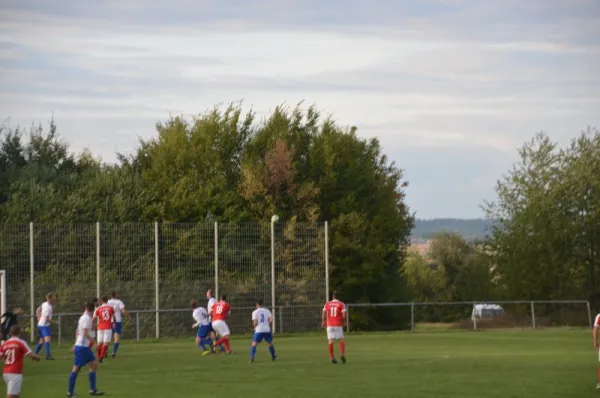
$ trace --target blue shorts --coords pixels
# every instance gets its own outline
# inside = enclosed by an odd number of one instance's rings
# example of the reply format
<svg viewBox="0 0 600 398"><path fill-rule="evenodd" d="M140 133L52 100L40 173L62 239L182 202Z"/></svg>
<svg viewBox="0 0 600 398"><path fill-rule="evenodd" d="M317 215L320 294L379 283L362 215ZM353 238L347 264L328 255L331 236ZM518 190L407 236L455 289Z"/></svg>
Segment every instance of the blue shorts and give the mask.
<svg viewBox="0 0 600 398"><path fill-rule="evenodd" d="M91 348L87 346L75 346L74 351L74 365L81 368L90 363L95 361L96 359Z"/></svg>
<svg viewBox="0 0 600 398"><path fill-rule="evenodd" d="M50 337L51 335L51 331L50 326L38 326L38 330L40 338Z"/></svg>
<svg viewBox="0 0 600 398"><path fill-rule="evenodd" d="M113 331L112 329L113 334L119 334L119 336L122 332L122 322L116 322L113 327Z"/></svg>
<svg viewBox="0 0 600 398"><path fill-rule="evenodd" d="M198 328L197 337L201 338L205 338L210 333L211 329L212 328L208 325L205 325Z"/></svg>
<svg viewBox="0 0 600 398"><path fill-rule="evenodd" d="M262 342L263 338L265 341L265 342L270 343L273 341L272 333L257 333L255 332L253 336L252 341L258 343Z"/></svg>

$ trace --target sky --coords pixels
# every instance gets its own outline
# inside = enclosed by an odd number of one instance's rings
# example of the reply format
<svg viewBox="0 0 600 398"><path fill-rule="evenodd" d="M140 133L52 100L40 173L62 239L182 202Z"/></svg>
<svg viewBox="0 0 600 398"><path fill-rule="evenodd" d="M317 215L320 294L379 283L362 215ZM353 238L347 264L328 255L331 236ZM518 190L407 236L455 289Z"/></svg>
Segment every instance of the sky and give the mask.
<svg viewBox="0 0 600 398"><path fill-rule="evenodd" d="M588 126L600 127L600 1L594 0L377 0L369 1L347 0L178 0L164 1L144 0L0 0L0 123L14 127L55 120L60 134L76 152L87 148L107 162L114 162L118 153L132 152L140 138L154 137L156 123L174 115L193 116L217 105L243 100L243 106L263 116L280 103L315 105L342 125L357 125L360 137L377 137L388 157L406 172L408 206L421 218L447 217L472 218L484 216L480 206L484 200L493 200L495 183L518 160L517 149L537 132L544 130L555 140L564 145Z"/></svg>

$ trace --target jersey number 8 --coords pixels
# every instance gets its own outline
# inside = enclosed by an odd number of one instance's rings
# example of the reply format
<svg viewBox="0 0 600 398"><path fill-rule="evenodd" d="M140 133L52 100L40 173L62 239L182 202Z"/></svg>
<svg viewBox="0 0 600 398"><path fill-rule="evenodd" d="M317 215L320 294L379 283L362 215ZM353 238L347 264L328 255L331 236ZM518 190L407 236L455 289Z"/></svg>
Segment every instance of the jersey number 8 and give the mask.
<svg viewBox="0 0 600 398"><path fill-rule="evenodd" d="M105 322L106 321L110 320L110 315L108 310L104 310L103 312L102 310L102 318Z"/></svg>
<svg viewBox="0 0 600 398"><path fill-rule="evenodd" d="M216 307L216 311L214 311L218 314L221 314L223 310L223 306L221 305L217 305Z"/></svg>
<svg viewBox="0 0 600 398"><path fill-rule="evenodd" d="M260 323L265 323L265 316L266 315L262 314L260 316Z"/></svg>

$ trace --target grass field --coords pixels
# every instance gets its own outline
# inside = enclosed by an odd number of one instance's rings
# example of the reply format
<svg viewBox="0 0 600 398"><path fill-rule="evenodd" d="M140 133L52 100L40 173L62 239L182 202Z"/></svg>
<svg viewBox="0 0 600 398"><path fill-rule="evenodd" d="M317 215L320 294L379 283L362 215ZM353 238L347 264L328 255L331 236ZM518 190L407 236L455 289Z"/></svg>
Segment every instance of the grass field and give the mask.
<svg viewBox="0 0 600 398"><path fill-rule="evenodd" d="M597 357L592 348L591 332L587 330L550 330L544 331L429 332L425 333L376 333L347 336L347 364L332 365L329 361L323 334L282 337L275 340L279 360L271 363L266 346L260 345L255 364L248 364L249 336L233 340L231 345L236 354L202 357L192 339L155 342L123 342L119 358L101 364L98 373L98 384L108 397L130 398L227 397L310 397L344 398L365 397L445 397L468 398L497 397L550 398L554 397L577 398L600 396L595 390ZM72 357L67 344L54 351L57 361L27 362L22 398L51 398L65 395ZM88 396L87 369L79 377L77 389L79 396Z"/></svg>

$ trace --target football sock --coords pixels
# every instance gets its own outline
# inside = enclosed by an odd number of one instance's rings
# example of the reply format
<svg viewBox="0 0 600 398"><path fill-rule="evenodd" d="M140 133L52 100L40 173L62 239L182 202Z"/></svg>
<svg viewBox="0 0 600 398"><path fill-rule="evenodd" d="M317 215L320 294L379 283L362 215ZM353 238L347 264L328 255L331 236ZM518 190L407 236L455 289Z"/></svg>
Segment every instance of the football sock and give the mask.
<svg viewBox="0 0 600 398"><path fill-rule="evenodd" d="M98 345L97 343L97 348L96 352L99 359L103 358L102 357L102 350L103 344L99 343Z"/></svg>
<svg viewBox="0 0 600 398"><path fill-rule="evenodd" d="M90 373L89 371L89 379L90 391L96 391L96 373L95 371L91 371Z"/></svg>
<svg viewBox="0 0 600 398"><path fill-rule="evenodd" d="M117 352L119 347L119 343L117 342L113 344L113 355L116 355Z"/></svg>
<svg viewBox="0 0 600 398"><path fill-rule="evenodd" d="M68 384L68 390L69 394L73 394L74 392L76 382L78 374L74 372L71 372L69 377Z"/></svg>
<svg viewBox="0 0 600 398"><path fill-rule="evenodd" d="M41 350L43 346L43 344L42 343L38 343L35 349L35 353L37 356Z"/></svg>
<svg viewBox="0 0 600 398"><path fill-rule="evenodd" d="M230 343L228 337L226 337L224 342L224 346L225 346L227 352L231 352L230 345Z"/></svg>
<svg viewBox="0 0 600 398"><path fill-rule="evenodd" d="M274 346L272 344L270 347L269 345L269 350L271 354L271 357L274 358L276 357L275 350Z"/></svg>
<svg viewBox="0 0 600 398"><path fill-rule="evenodd" d="M345 343L346 342L342 341L340 343L340 348L341 356L344 356L345 354Z"/></svg>
<svg viewBox="0 0 600 398"><path fill-rule="evenodd" d="M108 350L108 344L104 344L102 348L102 356L103 358L106 357Z"/></svg>
<svg viewBox="0 0 600 398"><path fill-rule="evenodd" d="M46 342L45 345L45 349L46 357L51 357L50 342Z"/></svg>
<svg viewBox="0 0 600 398"><path fill-rule="evenodd" d="M256 352L256 346L251 346L250 355L250 359L253 360L254 360Z"/></svg>
<svg viewBox="0 0 600 398"><path fill-rule="evenodd" d="M334 348L333 343L329 343L328 347L330 356L331 360L332 359L334 358Z"/></svg>

